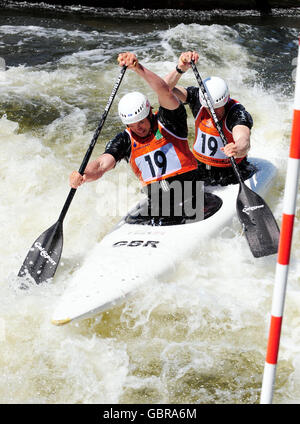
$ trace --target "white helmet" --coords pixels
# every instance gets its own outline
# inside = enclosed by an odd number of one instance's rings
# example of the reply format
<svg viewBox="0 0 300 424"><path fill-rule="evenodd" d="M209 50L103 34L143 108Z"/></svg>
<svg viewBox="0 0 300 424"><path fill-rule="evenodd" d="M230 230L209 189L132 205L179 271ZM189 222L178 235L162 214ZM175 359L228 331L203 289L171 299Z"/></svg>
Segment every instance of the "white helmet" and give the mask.
<svg viewBox="0 0 300 424"><path fill-rule="evenodd" d="M221 107L225 105L229 99L229 90L226 82L221 78L215 76L206 78L203 82L206 88L210 95L211 101L212 99L213 108L217 108ZM203 106L208 107L207 103L200 89L199 94L200 101Z"/></svg>
<svg viewBox="0 0 300 424"><path fill-rule="evenodd" d="M148 116L150 111L150 105L149 100L141 93L137 92L129 93L122 97L119 103L118 108L119 115L122 121L125 125L132 124L138 122L142 120Z"/></svg>

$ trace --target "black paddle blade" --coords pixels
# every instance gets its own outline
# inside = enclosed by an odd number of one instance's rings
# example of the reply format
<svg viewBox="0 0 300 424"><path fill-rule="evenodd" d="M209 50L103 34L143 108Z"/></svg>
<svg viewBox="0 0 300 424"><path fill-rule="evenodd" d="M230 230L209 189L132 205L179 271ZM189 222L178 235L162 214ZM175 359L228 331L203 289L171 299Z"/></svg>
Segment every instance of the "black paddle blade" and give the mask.
<svg viewBox="0 0 300 424"><path fill-rule="evenodd" d="M33 244L18 274L19 277L24 277L29 275L34 279L37 284L41 283L53 277L56 271L61 255L63 244L63 231L61 222L58 221L43 233L40 236Z"/></svg>
<svg viewBox="0 0 300 424"><path fill-rule="evenodd" d="M237 213L242 224L249 246L254 257L261 257L271 255L277 253L279 240L279 229L275 219L270 209L266 203L258 194L254 192L244 184L240 184L239 194L237 200Z"/></svg>

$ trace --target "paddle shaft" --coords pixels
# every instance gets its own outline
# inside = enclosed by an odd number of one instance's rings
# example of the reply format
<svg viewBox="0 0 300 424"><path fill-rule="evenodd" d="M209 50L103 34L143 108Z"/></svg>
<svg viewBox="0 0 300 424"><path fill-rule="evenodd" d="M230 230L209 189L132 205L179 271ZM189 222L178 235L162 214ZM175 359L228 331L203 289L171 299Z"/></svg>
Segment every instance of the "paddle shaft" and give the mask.
<svg viewBox="0 0 300 424"><path fill-rule="evenodd" d="M217 117L210 97L206 89L201 77L195 64L193 60L192 59L191 64L192 68L200 88L203 95L206 100L208 106L211 114L224 146L228 143L225 136L220 123ZM242 179L235 160L233 157L228 158L230 159L233 169L237 178L240 183L244 183Z"/></svg>
<svg viewBox="0 0 300 424"><path fill-rule="evenodd" d="M31 276L35 281L38 284L53 278L60 260L63 246L63 221L65 217L77 189L72 188L69 193L59 217L56 223L39 236L37 240L33 244L26 257L20 270L19 271L18 276L23 277ZM119 76L114 86L106 106L103 114L79 169L79 172L82 176L88 163L95 145L117 92L127 68L124 66L121 71ZM21 288L27 288L27 285L22 283Z"/></svg>
<svg viewBox="0 0 300 424"><path fill-rule="evenodd" d="M255 257L261 257L276 253L278 248L279 233L279 229L275 219L270 209L263 199L258 194L253 191L244 183L234 158L230 156L230 160L235 174L238 180L240 187L237 199L237 211L239 219L243 226L244 230L250 249ZM215 124L224 145L225 146L227 142L221 126L218 120L209 94L207 91L193 60L191 65L202 93L206 101Z"/></svg>
<svg viewBox="0 0 300 424"><path fill-rule="evenodd" d="M86 167L88 163L94 148L103 126L105 122L110 109L116 94L118 90L123 78L127 67L123 66L120 73L118 78L116 81L111 94L108 100L107 104L103 113L100 121L87 150L78 172L83 175ZM77 189L72 188L69 193L59 217L58 221L63 222L70 205L72 201Z"/></svg>

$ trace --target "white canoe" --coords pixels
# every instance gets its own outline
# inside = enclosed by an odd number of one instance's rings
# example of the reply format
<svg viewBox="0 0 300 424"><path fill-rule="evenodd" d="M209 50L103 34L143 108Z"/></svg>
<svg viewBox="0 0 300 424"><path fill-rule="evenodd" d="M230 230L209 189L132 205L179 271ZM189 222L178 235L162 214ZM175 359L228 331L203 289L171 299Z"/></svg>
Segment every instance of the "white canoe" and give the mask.
<svg viewBox="0 0 300 424"><path fill-rule="evenodd" d="M108 234L95 247L86 259L81 268L75 273L72 281L58 302L52 317L52 324L61 325L76 320L87 318L109 309L122 302L138 288L156 278L161 277L175 268L177 263L198 247L200 240L218 234L223 227L231 224L233 219L236 215L236 201L238 194L239 184L235 184L224 187L210 187L209 191L222 199L222 205L214 214L203 220L183 225L153 226L147 225L126 223L124 219ZM249 157L249 161L255 165L257 172L245 183L262 197L267 194L276 175L276 168L268 161Z"/></svg>

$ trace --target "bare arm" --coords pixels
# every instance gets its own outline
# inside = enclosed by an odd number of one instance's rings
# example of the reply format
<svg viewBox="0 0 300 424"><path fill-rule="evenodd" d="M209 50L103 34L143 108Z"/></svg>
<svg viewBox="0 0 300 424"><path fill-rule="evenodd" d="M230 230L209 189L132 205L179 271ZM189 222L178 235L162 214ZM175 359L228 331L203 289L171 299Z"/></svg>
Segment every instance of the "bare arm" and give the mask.
<svg viewBox="0 0 300 424"><path fill-rule="evenodd" d="M72 172L69 178L70 186L76 189L85 182L89 182L94 181L102 177L103 174L110 170L114 168L116 164L116 161L112 155L107 153L103 153L100 157L93 161L89 162L86 168L83 176L77 171Z"/></svg>
<svg viewBox="0 0 300 424"><path fill-rule="evenodd" d="M239 158L246 156L250 148L250 130L247 126L243 125L237 125L233 128L232 132L234 143L229 143L223 148L221 148L228 157L232 157Z"/></svg>
<svg viewBox="0 0 300 424"><path fill-rule="evenodd" d="M185 52L180 55L179 60L177 66L177 70L176 68L167 75L164 79L168 85L173 91L176 96L184 103L186 102L187 98L187 90L183 87L177 85L183 73L185 73L191 66L191 60L193 60L197 63L200 56L195 52ZM180 69L182 73L178 72Z"/></svg>
<svg viewBox="0 0 300 424"><path fill-rule="evenodd" d="M184 87L180 86L177 85L178 82L181 76L181 74L176 71L176 69L172 71L164 78L165 81L168 85L173 91L173 92L177 97L180 100L184 103L186 102L187 98L187 91Z"/></svg>
<svg viewBox="0 0 300 424"><path fill-rule="evenodd" d="M118 60L120 66L126 66L130 69L134 70L137 74L143 78L156 93L158 97L159 104L163 107L167 109L172 110L177 109L179 105L179 101L167 84L163 79L139 63L136 56L132 53L127 52L119 55Z"/></svg>

